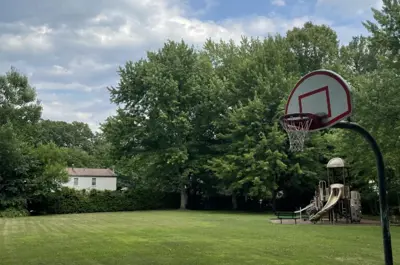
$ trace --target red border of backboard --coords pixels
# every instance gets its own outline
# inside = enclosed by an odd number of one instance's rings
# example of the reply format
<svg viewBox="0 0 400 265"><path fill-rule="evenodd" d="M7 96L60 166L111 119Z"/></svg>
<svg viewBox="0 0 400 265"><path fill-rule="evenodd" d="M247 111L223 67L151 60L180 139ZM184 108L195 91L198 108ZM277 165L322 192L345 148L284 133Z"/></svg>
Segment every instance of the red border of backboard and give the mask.
<svg viewBox="0 0 400 265"><path fill-rule="evenodd" d="M324 127L330 126L331 125L339 121L343 118L351 114L352 110L352 105L350 91L348 86L342 78L336 74L332 72L323 70L318 70L309 73L301 78L296 84L289 96L288 99L287 103L285 107L285 114L287 114L289 103L293 95L296 90L306 79L315 75L325 75L330 77L336 80L342 87L345 91L347 99L347 110L340 115L331 120L327 123L326 123Z"/></svg>
<svg viewBox="0 0 400 265"><path fill-rule="evenodd" d="M329 94L329 90L328 86L324 86L324 87L317 89L301 95L298 97L299 105L299 112L302 113L303 113L302 103L302 99L316 94L325 92L326 96L326 103L328 112L326 116L328 118L330 118L332 114L331 110L331 106Z"/></svg>

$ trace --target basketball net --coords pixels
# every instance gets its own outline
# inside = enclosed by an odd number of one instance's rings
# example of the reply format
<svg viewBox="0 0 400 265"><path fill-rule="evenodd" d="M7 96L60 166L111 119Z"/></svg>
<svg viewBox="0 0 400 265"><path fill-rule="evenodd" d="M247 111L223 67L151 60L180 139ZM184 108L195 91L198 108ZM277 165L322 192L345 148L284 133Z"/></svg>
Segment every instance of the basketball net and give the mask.
<svg viewBox="0 0 400 265"><path fill-rule="evenodd" d="M312 123L313 119L311 117L307 117L302 119L290 118L286 118L281 121L281 124L284 129L287 133L289 138L290 146L290 151L297 152L303 151L304 149L304 143L305 139L309 132L309 129Z"/></svg>

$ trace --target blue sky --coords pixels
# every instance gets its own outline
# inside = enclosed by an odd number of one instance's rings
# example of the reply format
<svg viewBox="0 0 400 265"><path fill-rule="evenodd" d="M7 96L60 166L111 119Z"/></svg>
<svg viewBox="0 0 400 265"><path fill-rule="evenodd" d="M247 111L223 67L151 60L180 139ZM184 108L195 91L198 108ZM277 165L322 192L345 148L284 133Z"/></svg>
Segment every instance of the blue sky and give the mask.
<svg viewBox="0 0 400 265"><path fill-rule="evenodd" d="M14 0L3 4L0 10L0 72L4 73L13 65L30 78L31 83L36 89L43 106L43 117L47 119L71 121L77 120L88 123L92 129L96 130L101 122L115 111L115 107L109 101L109 94L105 87L116 85L118 80L116 72L118 66L123 65L126 60L135 60L143 56L146 50L159 48L166 39L184 40L190 43L200 46L206 38L239 40L241 36L263 36L273 33L284 33L295 26L299 27L307 21L331 26L336 31L341 42L346 44L354 35L367 34L361 23L367 19L372 19L371 7L381 8L381 0L219 0L93 0L80 1L72 0L61 2L50 0Z"/></svg>

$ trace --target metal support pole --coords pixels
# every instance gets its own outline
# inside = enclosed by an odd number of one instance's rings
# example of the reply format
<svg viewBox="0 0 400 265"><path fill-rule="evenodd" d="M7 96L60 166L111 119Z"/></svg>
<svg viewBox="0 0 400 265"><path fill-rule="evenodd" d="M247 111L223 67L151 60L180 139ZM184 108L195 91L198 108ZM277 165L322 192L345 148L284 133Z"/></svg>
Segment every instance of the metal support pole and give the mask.
<svg viewBox="0 0 400 265"><path fill-rule="evenodd" d="M377 172L379 184L380 211L381 227L382 227L383 241L385 265L393 265L393 260L391 240L390 229L388 214L388 204L386 183L384 163L382 154L379 147L377 143L370 133L365 129L356 123L343 121L331 126L334 128L348 129L356 132L363 136L367 140L371 147L375 155L376 159Z"/></svg>

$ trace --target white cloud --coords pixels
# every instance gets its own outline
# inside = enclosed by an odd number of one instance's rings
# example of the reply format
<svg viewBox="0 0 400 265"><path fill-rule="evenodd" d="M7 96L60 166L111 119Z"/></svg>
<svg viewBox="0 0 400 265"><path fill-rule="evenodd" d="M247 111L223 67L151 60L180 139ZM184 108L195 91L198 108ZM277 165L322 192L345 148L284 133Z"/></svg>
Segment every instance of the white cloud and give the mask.
<svg viewBox="0 0 400 265"><path fill-rule="evenodd" d="M37 9L38 3L26 0L8 1L0 11L0 70L12 65L29 75L38 92L38 97L42 100L44 109L43 115L45 119L76 120L87 122L94 128L115 110L108 100L109 96L106 87L116 84L118 77L116 72L119 65L124 64L126 60L135 60L145 55L146 50L159 48L167 39L182 40L200 46L208 38L240 41L242 35L265 36L270 33L283 33L294 26L300 27L305 21L312 20L316 23L333 24L330 20L319 19L312 16L302 16L290 18L275 15L261 16L247 16L218 20L202 20L198 17L217 5L216 0L204 0L204 7L197 11L191 10L186 1L170 0L146 0L142 1L122 0L109 1L103 0L90 0L84 1L72 0L65 2L61 8L57 2L50 0L39 0L41 9ZM284 5L284 0L273 0L274 5ZM320 0L319 5L327 5L330 0ZM24 5L24 9L18 8Z"/></svg>
<svg viewBox="0 0 400 265"><path fill-rule="evenodd" d="M51 69L47 71L49 74L54 75L70 75L74 73L70 70L62 66L58 65L53 65Z"/></svg>
<svg viewBox="0 0 400 265"><path fill-rule="evenodd" d="M52 29L45 25L38 26L36 27L32 26L28 26L22 23L13 26L18 26L20 29L25 31L24 34L0 34L0 52L47 52L53 48L52 44L50 40L50 36L52 33ZM5 24L4 27L8 27Z"/></svg>
<svg viewBox="0 0 400 265"><path fill-rule="evenodd" d="M271 33L280 33L284 34L288 30L292 29L294 27L301 27L308 21L313 21L314 24L320 24L331 25L334 23L331 21L317 18L309 16L300 17L294 18L290 20L279 17L273 17L269 18L265 17L253 17L248 21L243 21L239 24L244 26L244 32L250 32L254 35L265 36Z"/></svg>
<svg viewBox="0 0 400 265"><path fill-rule="evenodd" d="M50 91L57 90L73 90L81 92L90 92L94 90L106 88L106 85L102 86L91 86L75 82L68 83L50 82L44 82L40 83L35 83L34 85L36 89L40 91L41 90L52 90Z"/></svg>
<svg viewBox="0 0 400 265"><path fill-rule="evenodd" d="M63 101L61 97L55 94L53 94L51 101L43 101L42 105L43 109L43 115L46 119L57 120L63 120L69 122L75 121L79 121L87 123L93 131L98 130L100 123L104 121L108 116L116 114L114 108L110 105L99 99L94 99L90 101L76 103L72 101Z"/></svg>
<svg viewBox="0 0 400 265"><path fill-rule="evenodd" d="M116 69L116 65L114 65L106 63L100 63L91 58L86 58L83 56L78 56L74 58L68 63L68 68L75 73L89 69L92 71L108 71Z"/></svg>
<svg viewBox="0 0 400 265"><path fill-rule="evenodd" d="M249 26L250 31L251 31L257 34L264 34L277 31L278 27L273 19L269 18L261 17L257 17L250 21Z"/></svg>
<svg viewBox="0 0 400 265"><path fill-rule="evenodd" d="M272 0L272 5L279 6L285 6L286 4L284 0Z"/></svg>

